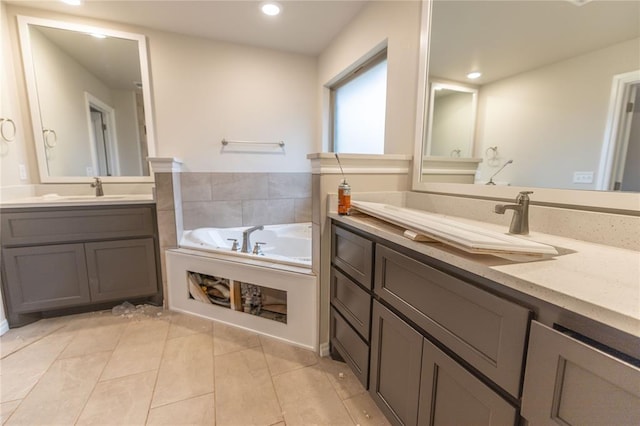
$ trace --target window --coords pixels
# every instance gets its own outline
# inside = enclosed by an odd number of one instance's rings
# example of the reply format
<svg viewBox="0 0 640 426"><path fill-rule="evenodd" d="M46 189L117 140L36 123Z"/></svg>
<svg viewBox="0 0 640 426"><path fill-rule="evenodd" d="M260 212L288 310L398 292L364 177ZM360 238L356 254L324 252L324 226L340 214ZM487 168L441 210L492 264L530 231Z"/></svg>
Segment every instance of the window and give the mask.
<svg viewBox="0 0 640 426"><path fill-rule="evenodd" d="M331 131L333 152L340 153L384 154L384 144L386 100L387 61L385 49L341 80L330 87L331 93Z"/></svg>

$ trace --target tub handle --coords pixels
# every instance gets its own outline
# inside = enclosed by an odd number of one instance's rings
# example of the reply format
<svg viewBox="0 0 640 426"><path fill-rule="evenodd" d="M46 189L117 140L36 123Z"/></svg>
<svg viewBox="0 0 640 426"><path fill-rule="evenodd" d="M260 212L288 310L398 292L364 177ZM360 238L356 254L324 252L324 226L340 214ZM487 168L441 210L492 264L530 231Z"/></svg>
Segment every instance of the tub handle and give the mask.
<svg viewBox="0 0 640 426"><path fill-rule="evenodd" d="M256 242L253 249L252 253L255 255L264 255L263 251L262 253L261 245L266 245L266 243L264 242Z"/></svg>
<svg viewBox="0 0 640 426"><path fill-rule="evenodd" d="M229 241L233 241L233 243L231 249L233 251L238 251L239 249L237 239L230 238L226 239Z"/></svg>

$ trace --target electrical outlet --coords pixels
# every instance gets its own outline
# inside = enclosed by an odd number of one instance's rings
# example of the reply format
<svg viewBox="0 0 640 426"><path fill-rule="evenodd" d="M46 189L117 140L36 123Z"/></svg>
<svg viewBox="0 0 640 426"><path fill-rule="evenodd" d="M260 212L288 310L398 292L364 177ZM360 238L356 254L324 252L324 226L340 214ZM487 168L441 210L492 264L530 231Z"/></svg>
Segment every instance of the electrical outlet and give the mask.
<svg viewBox="0 0 640 426"><path fill-rule="evenodd" d="M94 175L94 171L92 166L87 166L86 169L86 175L89 177L93 177Z"/></svg>
<svg viewBox="0 0 640 426"><path fill-rule="evenodd" d="M19 179L24 181L28 179L26 166L23 164L19 164L18 167L19 175Z"/></svg>
<svg viewBox="0 0 640 426"><path fill-rule="evenodd" d="M594 173L593 171L578 171L573 173L573 183L588 184L593 183Z"/></svg>

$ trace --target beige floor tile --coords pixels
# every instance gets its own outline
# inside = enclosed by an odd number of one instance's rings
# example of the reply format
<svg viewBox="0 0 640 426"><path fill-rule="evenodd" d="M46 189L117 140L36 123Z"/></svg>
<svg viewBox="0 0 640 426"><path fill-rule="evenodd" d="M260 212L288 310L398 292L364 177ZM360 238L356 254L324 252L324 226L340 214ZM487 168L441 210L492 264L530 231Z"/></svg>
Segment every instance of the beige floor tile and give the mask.
<svg viewBox="0 0 640 426"><path fill-rule="evenodd" d="M15 401L6 402L1 404L0 405L0 424L5 424L5 423L21 402L21 400L17 400Z"/></svg>
<svg viewBox="0 0 640 426"><path fill-rule="evenodd" d="M177 312L173 312L171 318L171 322L167 338L170 339L201 333L205 333L210 334L213 330L213 321L195 316Z"/></svg>
<svg viewBox="0 0 640 426"><path fill-rule="evenodd" d="M389 422L382 413L368 393L364 393L345 400L343 402L355 423L362 426L390 426Z"/></svg>
<svg viewBox="0 0 640 426"><path fill-rule="evenodd" d="M293 346L261 335L260 339L267 362L272 375L275 375L312 365L317 364L319 360L317 354L311 351Z"/></svg>
<svg viewBox="0 0 640 426"><path fill-rule="evenodd" d="M329 380L340 397L343 400L366 392L366 390L354 374L346 363L333 360L328 357L320 358L320 366L326 374Z"/></svg>
<svg viewBox="0 0 640 426"><path fill-rule="evenodd" d="M215 377L216 425L270 425L282 421L283 418L270 375L262 350L258 347L216 357L215 364Z"/></svg>
<svg viewBox="0 0 640 426"><path fill-rule="evenodd" d="M213 340L210 334L194 334L194 335L167 340L161 365L158 374L158 378L152 401L152 407L154 407L213 392L214 388Z"/></svg>
<svg viewBox="0 0 640 426"><path fill-rule="evenodd" d="M165 318L161 319L149 319L145 318L130 321L120 339L120 343L124 344L133 343L138 344L140 343L155 342L166 339L170 323L170 320Z"/></svg>
<svg viewBox="0 0 640 426"><path fill-rule="evenodd" d="M243 329L223 324L218 322L214 322L214 353L216 356L229 353L235 352L253 347L260 346L260 341L257 334Z"/></svg>
<svg viewBox="0 0 640 426"><path fill-rule="evenodd" d="M210 393L205 395L150 409L147 425L169 425L173 426L177 425L192 426L213 426L215 422L214 394Z"/></svg>
<svg viewBox="0 0 640 426"><path fill-rule="evenodd" d="M33 425L56 424L72 424L77 420L96 383L99 376L109 357L108 351L79 357L59 360L53 363L47 372L15 411L8 421L8 425L16 424Z"/></svg>
<svg viewBox="0 0 640 426"><path fill-rule="evenodd" d="M31 389L47 370L58 356L70 342L74 335L70 333L52 333L13 353L0 361L0 379L2 383L0 387L0 403L24 398Z"/></svg>
<svg viewBox="0 0 640 426"><path fill-rule="evenodd" d="M312 366L284 373L273 377L274 386L282 409L287 426L302 425L355 425L345 407L323 371L318 366Z"/></svg>
<svg viewBox="0 0 640 426"><path fill-rule="evenodd" d="M62 353L59 358L65 358L79 356L91 353L107 351L113 351L116 347L121 336L128 325L123 322L116 324L95 325L78 331L74 338Z"/></svg>
<svg viewBox="0 0 640 426"><path fill-rule="evenodd" d="M22 327L11 329L0 337L0 358L4 358L9 355L39 340L57 330L65 326L64 322L57 318L44 319Z"/></svg>
<svg viewBox="0 0 640 426"><path fill-rule="evenodd" d="M99 382L96 386L80 416L77 425L144 425L146 420L157 374L156 370L107 381Z"/></svg>
<svg viewBox="0 0 640 426"><path fill-rule="evenodd" d="M156 370L159 368L165 344L164 339L158 341L137 343L132 342L124 343L121 341L113 352L111 357L100 378L101 381L122 377L147 371Z"/></svg>

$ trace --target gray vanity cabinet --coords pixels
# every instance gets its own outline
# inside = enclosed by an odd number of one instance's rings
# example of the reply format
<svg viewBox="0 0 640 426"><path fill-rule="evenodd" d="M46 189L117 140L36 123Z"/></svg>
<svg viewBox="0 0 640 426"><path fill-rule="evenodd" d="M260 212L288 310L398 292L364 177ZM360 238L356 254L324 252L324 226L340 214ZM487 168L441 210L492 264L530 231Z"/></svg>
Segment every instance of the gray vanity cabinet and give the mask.
<svg viewBox="0 0 640 426"><path fill-rule="evenodd" d="M105 302L140 299L150 297L159 298L157 234L155 224L155 212L153 206L103 206L56 208L6 209L2 211L2 242L3 288L10 325L15 326L34 320L33 316L20 315L95 305Z"/></svg>
<svg viewBox="0 0 640 426"><path fill-rule="evenodd" d="M89 243L85 244L89 285L92 301L98 302L152 295L157 292L157 278L156 274L154 242L151 238L141 239L125 240Z"/></svg>
<svg viewBox="0 0 640 426"><path fill-rule="evenodd" d="M486 385L452 359L400 318L376 301L373 308L371 370L371 379L370 394L393 424L400 425L442 426L457 425L514 425L517 417L516 409Z"/></svg>
<svg viewBox="0 0 640 426"><path fill-rule="evenodd" d="M87 304L91 301L87 281L87 274L84 248L83 244L62 244L37 247L5 248L2 255L7 286L4 294L13 311L19 313L50 310Z"/></svg>
<svg viewBox="0 0 640 426"><path fill-rule="evenodd" d="M630 365L591 346L537 322L532 322L522 403L522 415L533 425L640 425L640 368Z"/></svg>

